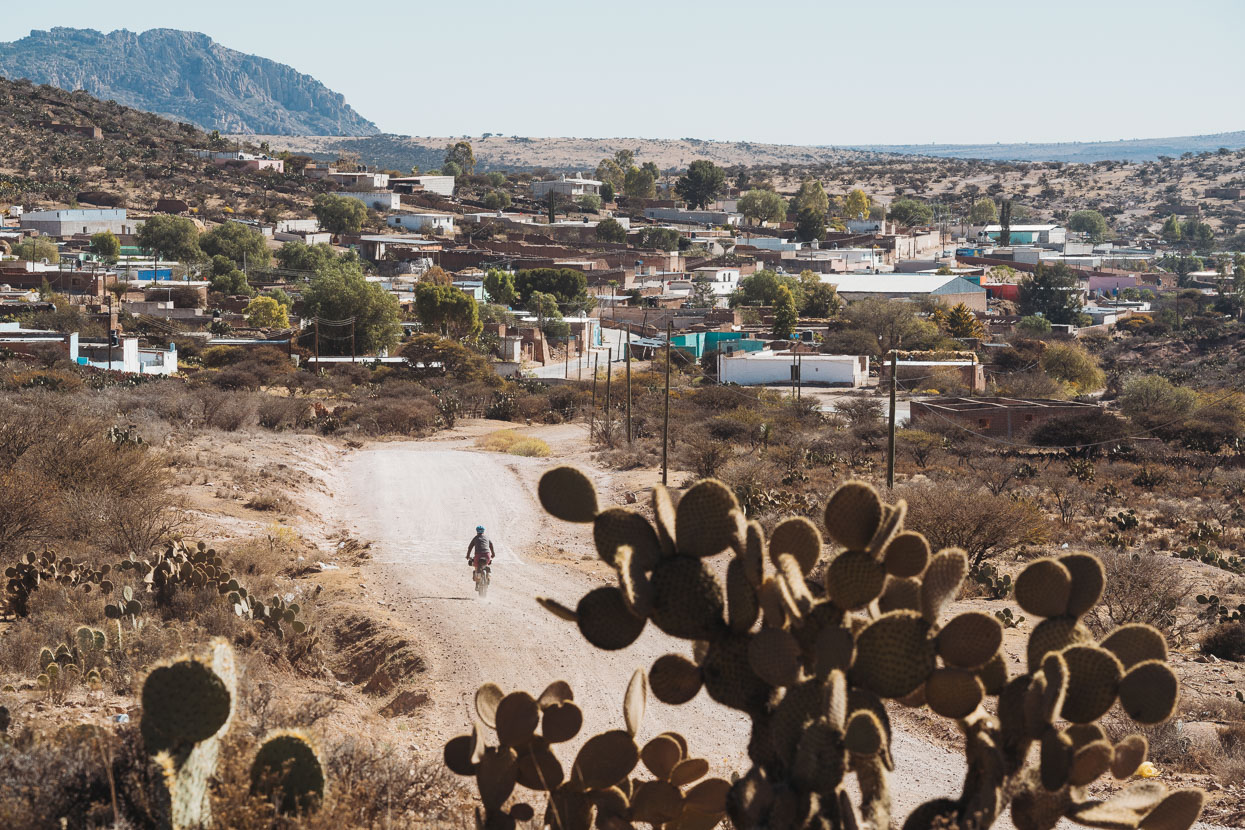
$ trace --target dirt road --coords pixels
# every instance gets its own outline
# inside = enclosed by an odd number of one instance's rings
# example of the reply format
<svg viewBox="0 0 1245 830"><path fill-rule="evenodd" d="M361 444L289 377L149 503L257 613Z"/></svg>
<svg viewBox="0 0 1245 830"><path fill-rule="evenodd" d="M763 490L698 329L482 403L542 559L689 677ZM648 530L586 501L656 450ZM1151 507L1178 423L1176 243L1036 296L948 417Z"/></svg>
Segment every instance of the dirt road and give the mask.
<svg viewBox="0 0 1245 830"><path fill-rule="evenodd" d="M584 737L608 728L622 728L621 697L632 672L670 651L689 654L687 643L670 639L650 625L638 642L620 653L591 649L574 626L556 619L533 602L537 595L552 596L572 605L588 590L605 582L590 564L595 558L589 530L552 520L540 509L534 489L540 474L555 462L475 451L462 441L383 443L347 455L341 472L346 493L339 519L358 537L373 541L374 563L368 567L367 588L421 633L420 649L427 655L428 670L416 680L431 700L416 716L415 731L430 752L470 728L474 691L485 681L497 682L505 691L524 689L537 695L550 680L568 680L585 714ZM670 728L687 736L693 754L707 758L719 776L746 769L747 718L711 702L703 692L689 704L671 708L651 699L640 742ZM959 792L965 767L961 756L914 736L896 732L894 754L898 766L891 779L897 816L904 816L922 801ZM498 551L488 600L475 599L465 548L477 524L484 524ZM608 482L603 476L597 487L607 502ZM560 549L566 554L541 556L534 551ZM578 744L560 753L568 764ZM996 827L1012 827L1006 816Z"/></svg>

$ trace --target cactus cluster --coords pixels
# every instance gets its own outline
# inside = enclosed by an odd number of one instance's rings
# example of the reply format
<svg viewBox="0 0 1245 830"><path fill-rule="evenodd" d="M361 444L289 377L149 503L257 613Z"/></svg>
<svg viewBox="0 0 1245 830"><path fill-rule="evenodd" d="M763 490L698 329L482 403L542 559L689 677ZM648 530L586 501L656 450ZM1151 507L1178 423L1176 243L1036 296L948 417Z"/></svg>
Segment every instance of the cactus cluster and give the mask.
<svg viewBox="0 0 1245 830"><path fill-rule="evenodd" d="M996 567L987 563L982 563L970 571L970 577L985 589L987 595L992 599L1004 599L1011 594L1013 583L1011 575L1001 574Z"/></svg>
<svg viewBox="0 0 1245 830"><path fill-rule="evenodd" d="M63 698L64 694L75 681L81 681L97 687L112 671L107 665L108 659L104 654L107 647L107 638L103 631L82 625L75 632L72 645L63 642L55 647L47 646L40 649L37 660L38 675L34 684L55 699Z"/></svg>
<svg viewBox="0 0 1245 830"><path fill-rule="evenodd" d="M567 770L554 752L555 745L575 739L584 721L569 685L563 681L552 682L537 698L521 690L506 694L492 682L479 688L475 700L477 719L471 734L457 737L445 744L444 761L455 774L475 777L483 810L476 823L487 830L510 830L535 816L534 806L520 800L505 808L517 786L548 794L542 824L557 830L585 830L592 825L619 830L644 824L683 830L708 830L724 819L730 783L718 778L704 779L710 767L706 760L689 756L688 742L676 732L663 732L641 746L636 741L647 703L647 682L642 669L635 672L623 702L624 729L607 730L586 740ZM496 732L497 744L489 746L486 731ZM649 772L650 778L638 774L641 766Z"/></svg>
<svg viewBox="0 0 1245 830"><path fill-rule="evenodd" d="M145 745L161 769L168 798L168 822L174 830L212 825L208 783L216 772L221 740L229 727L237 701L237 676L232 648L221 638L214 638L207 654L188 656L153 667L143 685L141 731ZM300 733L290 731L271 734L262 745L252 765L252 792L275 801L278 812L304 812L317 808L325 793L325 774L318 755L308 739Z"/></svg>
<svg viewBox="0 0 1245 830"><path fill-rule="evenodd" d="M6 584L4 602L4 612L23 617L29 613L29 599L43 582L52 581L73 586L80 586L84 592L90 592L96 584L105 595L111 591L113 585L107 578L111 569L107 564L97 570L82 562L77 562L67 557L59 558L47 549L41 554L26 552L16 564L5 568Z"/></svg>
<svg viewBox="0 0 1245 830"><path fill-rule="evenodd" d="M1195 597L1198 604L1206 606L1200 614L1210 621L1220 623L1239 622L1245 619L1245 603L1240 603L1234 610L1224 606L1217 595L1208 595L1200 594Z"/></svg>
<svg viewBox="0 0 1245 830"><path fill-rule="evenodd" d="M736 827L886 829L890 821L891 731L884 700L931 710L956 721L964 737L969 770L961 796L924 803L906 820L906 830L948 825L989 827L1010 801L1018 830L1050 830L1063 816L1090 827L1186 830L1200 814L1203 794L1195 789L1171 792L1155 782L1135 783L1107 802L1090 799L1084 788L1107 772L1124 781L1145 761L1146 740L1138 734L1112 745L1096 722L1117 701L1132 719L1143 724L1161 723L1175 711L1177 688L1161 634L1147 625L1127 625L1096 643L1080 620L1100 599L1105 578L1098 559L1078 552L1032 562L1015 581L1015 598L1026 614L1042 618L1028 639L1027 672L1010 677L1001 652L1002 626L992 615L971 612L944 618L968 573L967 557L957 548L933 552L922 534L903 528L905 504L885 504L871 485L853 480L839 487L826 503L823 527L841 551L829 561L822 586L807 580L823 553L822 531L805 517L779 522L767 540L759 523L746 521L732 492L714 479L698 482L674 505L665 488L654 488L652 524L640 513L620 508L599 510L595 489L583 472L564 466L545 473L538 490L543 507L559 519L592 524L598 554L617 571L619 584L590 591L572 609L552 599L539 600L549 611L577 624L585 639L600 649L622 649L634 642L649 622L671 636L694 641L694 661L673 653L655 661L648 678L654 695L668 704L686 703L703 688L711 698L752 718L751 769L729 788L728 811ZM724 586L705 560L729 552ZM850 772L857 777L861 803L853 804L844 785ZM477 766L487 760L477 738L470 757ZM997 716L986 711L985 698L996 697ZM1035 744L1041 761L1028 763Z"/></svg>
<svg viewBox="0 0 1245 830"><path fill-rule="evenodd" d="M137 615L141 613L143 608L142 603L134 598L134 590L129 586L123 586L118 602L106 604L104 611L107 618L119 621L126 616L130 618L132 626L137 627Z"/></svg>

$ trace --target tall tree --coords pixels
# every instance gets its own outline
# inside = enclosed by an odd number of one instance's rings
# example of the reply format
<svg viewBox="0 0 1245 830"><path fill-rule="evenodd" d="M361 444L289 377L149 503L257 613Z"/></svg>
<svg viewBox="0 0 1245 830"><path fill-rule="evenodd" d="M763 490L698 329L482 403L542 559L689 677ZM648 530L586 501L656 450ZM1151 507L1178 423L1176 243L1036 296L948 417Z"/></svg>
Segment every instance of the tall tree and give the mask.
<svg viewBox="0 0 1245 830"><path fill-rule="evenodd" d="M1067 229L1087 234L1093 242L1100 242L1108 237L1110 230L1105 217L1099 211L1086 209L1073 212L1069 217L1067 223Z"/></svg>
<svg viewBox="0 0 1245 830"><path fill-rule="evenodd" d="M457 287L421 282L415 288L415 308L420 321L425 327L436 330L444 336L459 339L477 334L481 331L477 302Z"/></svg>
<svg viewBox="0 0 1245 830"><path fill-rule="evenodd" d="M843 201L843 216L852 219L861 219L865 218L869 215L870 205L870 199L862 190L857 188L850 191Z"/></svg>
<svg viewBox="0 0 1245 830"><path fill-rule="evenodd" d="M119 257L121 249L120 241L111 231L105 230L91 236L90 245L90 251L106 261L114 261Z"/></svg>
<svg viewBox="0 0 1245 830"><path fill-rule="evenodd" d="M497 269L489 269L484 279L484 287L490 302L501 305L510 306L517 300L518 296L515 286L514 275L510 272Z"/></svg>
<svg viewBox="0 0 1245 830"><path fill-rule="evenodd" d="M1000 221L1001 228L999 238L1000 245L1005 247L1011 245L1011 226L1013 206L1011 199L1003 201L1001 206Z"/></svg>
<svg viewBox="0 0 1245 830"><path fill-rule="evenodd" d="M446 154L443 165L456 164L463 172L472 173L477 163L472 146L468 141L459 141L446 147Z"/></svg>
<svg viewBox="0 0 1245 830"><path fill-rule="evenodd" d="M927 204L917 200L906 198L901 198L893 201L890 206L887 217L905 227L912 227L929 224L933 218L933 209Z"/></svg>
<svg viewBox="0 0 1245 830"><path fill-rule="evenodd" d="M975 201L970 209L969 222L973 225L987 225L995 223L998 219L998 215L994 201L986 196Z"/></svg>
<svg viewBox="0 0 1245 830"><path fill-rule="evenodd" d="M281 329L288 328L290 324L288 319L287 308L271 297L257 297L250 301L243 312L248 324L258 328L270 328Z"/></svg>
<svg viewBox="0 0 1245 830"><path fill-rule="evenodd" d="M367 209L361 202L353 198L324 193L317 195L313 202L313 211L321 227L330 233L336 235L359 232L367 215Z"/></svg>
<svg viewBox="0 0 1245 830"><path fill-rule="evenodd" d="M824 216L828 214L829 208L829 198L820 181L810 178L803 181L797 193L792 199L791 212L798 214L803 211L809 210L819 212Z"/></svg>
<svg viewBox="0 0 1245 830"><path fill-rule="evenodd" d="M798 316L795 298L790 288L785 285L778 285L774 306L774 319L772 332L775 337L786 338L793 334L798 323Z"/></svg>
<svg viewBox="0 0 1245 830"><path fill-rule="evenodd" d="M711 161L705 160L698 160L691 163L686 174L676 181L675 190L678 195L687 202L690 208L695 209L704 208L721 194L725 183L725 172Z"/></svg>
<svg viewBox="0 0 1245 830"><path fill-rule="evenodd" d="M625 176L625 172L613 158L604 158L598 165L595 172L595 179L610 184L613 190L618 193L623 190Z"/></svg>
<svg viewBox="0 0 1245 830"><path fill-rule="evenodd" d="M338 260L323 267L307 288L303 298L304 316L338 320L354 318L357 346L361 353L368 354L391 348L397 341L401 333L401 316L397 298L376 283L367 281L358 261ZM350 351L350 341L321 339L321 351L345 353ZM344 336L348 331L344 330L337 333Z"/></svg>
<svg viewBox="0 0 1245 830"><path fill-rule="evenodd" d="M773 190L753 189L744 194L738 201L737 208L750 222L771 222L778 223L786 220L787 206L785 200Z"/></svg>
<svg viewBox="0 0 1245 830"><path fill-rule="evenodd" d="M641 168L631 168L624 176L624 193L631 198L654 198L656 194L656 178L649 170Z"/></svg>
<svg viewBox="0 0 1245 830"><path fill-rule="evenodd" d="M1036 267L1032 277L1020 283L1018 302L1019 310L1022 315L1041 315L1053 324L1075 324L1081 312L1082 304L1082 295L1077 274L1062 262L1050 267L1040 263Z"/></svg>
<svg viewBox="0 0 1245 830"><path fill-rule="evenodd" d="M257 230L238 222L226 222L201 235L199 239L199 247L208 257L223 256L231 260L236 267L251 266L265 267L271 260L265 237Z"/></svg>
<svg viewBox="0 0 1245 830"><path fill-rule="evenodd" d="M627 237L627 230L622 224L612 217L608 217L600 221L597 225L595 230L595 234L598 239L604 242L619 243L625 242Z"/></svg>
<svg viewBox="0 0 1245 830"><path fill-rule="evenodd" d="M951 337L960 338L980 338L985 336L986 332L984 327L971 310L963 303L959 303L948 311L944 318L943 327Z"/></svg>
<svg viewBox="0 0 1245 830"><path fill-rule="evenodd" d="M826 214L821 210L810 207L799 209L796 219L796 235L802 241L809 242L824 239L826 232Z"/></svg>
<svg viewBox="0 0 1245 830"><path fill-rule="evenodd" d="M150 253L182 262L198 262L204 258L203 253L198 244L199 232L193 221L186 217L166 215L156 215L146 219L135 239L139 247Z"/></svg>

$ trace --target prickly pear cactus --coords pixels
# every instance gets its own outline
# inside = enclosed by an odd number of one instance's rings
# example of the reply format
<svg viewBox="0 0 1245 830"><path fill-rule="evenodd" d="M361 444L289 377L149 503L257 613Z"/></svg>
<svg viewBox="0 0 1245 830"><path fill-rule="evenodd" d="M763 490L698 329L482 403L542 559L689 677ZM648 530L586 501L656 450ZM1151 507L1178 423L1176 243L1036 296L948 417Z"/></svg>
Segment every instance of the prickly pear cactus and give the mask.
<svg viewBox="0 0 1245 830"><path fill-rule="evenodd" d="M281 814L301 814L317 810L325 796L326 779L322 762L309 737L302 732L284 730L272 733L266 738L258 751L251 770L252 792L275 802Z"/></svg>
<svg viewBox="0 0 1245 830"><path fill-rule="evenodd" d="M1088 798L1086 787L1106 773L1126 781L1145 759L1146 741L1137 734L1112 745L1096 721L1116 703L1139 724L1161 723L1174 713L1179 689L1161 634L1146 625L1125 625L1097 643L1080 620L1100 600L1105 578L1098 559L1078 552L1031 563L1015 582L1016 600L1028 615L1043 618L1029 637L1027 673L1010 678L1001 652L1002 626L993 616L968 612L947 620L945 612L968 574L967 557L958 548L933 552L921 533L903 529L906 505L884 503L871 484L849 480L826 503L823 526L835 551L819 591L807 579L824 552L822 530L805 518L786 519L766 539L759 523L747 522L731 490L715 479L698 482L674 505L664 486L653 491L654 523L628 508L599 509L595 489L583 472L564 466L545 473L538 490L544 509L565 521L591 523L598 554L618 573L618 585L589 591L573 609L551 598L538 600L552 613L575 624L590 644L609 651L628 647L650 622L671 636L695 641L695 661L674 653L656 660L647 677L654 696L669 704L686 703L703 689L714 700L752 718L751 769L729 788L729 818L738 828L886 828L891 824L891 729L884 701L922 707L955 721L964 736L969 770L962 794L922 804L902 825L907 830L944 826L989 827L1009 803L1018 830L1050 830L1062 816L1089 827L1186 830L1200 814L1204 796L1199 790L1168 791L1162 784L1138 781L1107 802ZM454 770L478 775L487 815L497 816L517 779L520 747L532 745L537 706L509 698L507 709L522 709L524 726L498 750L486 750L478 734L447 746L446 760ZM563 799L562 827L587 827L592 814L611 808L577 790ZM705 560L729 554L723 585ZM854 772L862 800L852 804L844 780ZM620 737L612 755L631 757ZM493 710L484 706L480 718L489 723ZM984 704L996 697L996 716ZM1028 761L1035 744L1039 761ZM606 785L604 774L589 783Z"/></svg>
<svg viewBox="0 0 1245 830"><path fill-rule="evenodd" d="M189 657L159 666L151 671L143 686L141 731L148 751L154 754L162 770L169 797L169 819L174 830L210 825L211 816L208 788L210 778L215 774L221 736L227 731L234 710L236 697L236 674L232 649L224 639L218 638L212 642L210 654L203 657Z"/></svg>
<svg viewBox="0 0 1245 830"><path fill-rule="evenodd" d="M721 779L704 779L710 767L705 759L689 757L687 741L677 733L665 732L640 747L635 741L647 703L648 685L643 670L637 671L628 687L623 703L623 728L602 732L585 741L568 770L554 753L554 747L577 737L584 721L569 685L561 680L550 685L538 698L521 691L506 694L492 682L480 687L475 700L478 719L471 734L455 738L445 745L444 760L449 769L459 775L475 777L483 809L477 823L490 830L513 830L517 822L530 821L535 815L534 807L522 800L505 807L517 787L547 794L543 823L555 830L588 830L595 814L596 827L629 828L645 824L658 827L711 829L725 817L730 783ZM487 730L496 732L497 746L488 745ZM642 777L641 766L651 777Z"/></svg>

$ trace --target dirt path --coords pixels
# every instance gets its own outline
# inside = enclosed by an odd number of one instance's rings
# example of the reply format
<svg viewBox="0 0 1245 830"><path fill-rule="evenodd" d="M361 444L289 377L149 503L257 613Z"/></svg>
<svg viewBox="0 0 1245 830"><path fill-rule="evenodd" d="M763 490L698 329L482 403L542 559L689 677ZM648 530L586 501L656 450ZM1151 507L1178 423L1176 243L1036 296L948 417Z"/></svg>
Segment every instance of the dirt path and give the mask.
<svg viewBox="0 0 1245 830"><path fill-rule="evenodd" d="M339 519L354 535L373 542L374 560L365 570L367 590L418 631L429 668L417 681L431 701L416 714L413 730L429 753L470 728L474 691L485 681L497 682L505 691L524 689L537 695L552 679L568 680L585 712L584 737L607 728L622 728L621 697L632 672L670 651L688 654L688 646L648 626L639 641L620 653L592 650L574 627L551 616L532 600L539 595L552 596L570 604L605 580L585 529L551 520L539 507L534 488L541 473L555 462L476 451L460 440L378 444L346 455L340 471L345 494L339 501ZM718 776L746 769L747 719L709 700L703 692L689 704L671 708L651 699L640 742L670 728L687 736L693 754L707 758ZM966 768L961 756L915 735L895 732L894 815L903 817L924 800L957 794ZM476 600L464 549L476 524L483 524L498 549L488 600ZM597 487L607 501L609 477L602 474ZM578 744L561 753L568 764ZM996 826L1011 830L1006 815Z"/></svg>

